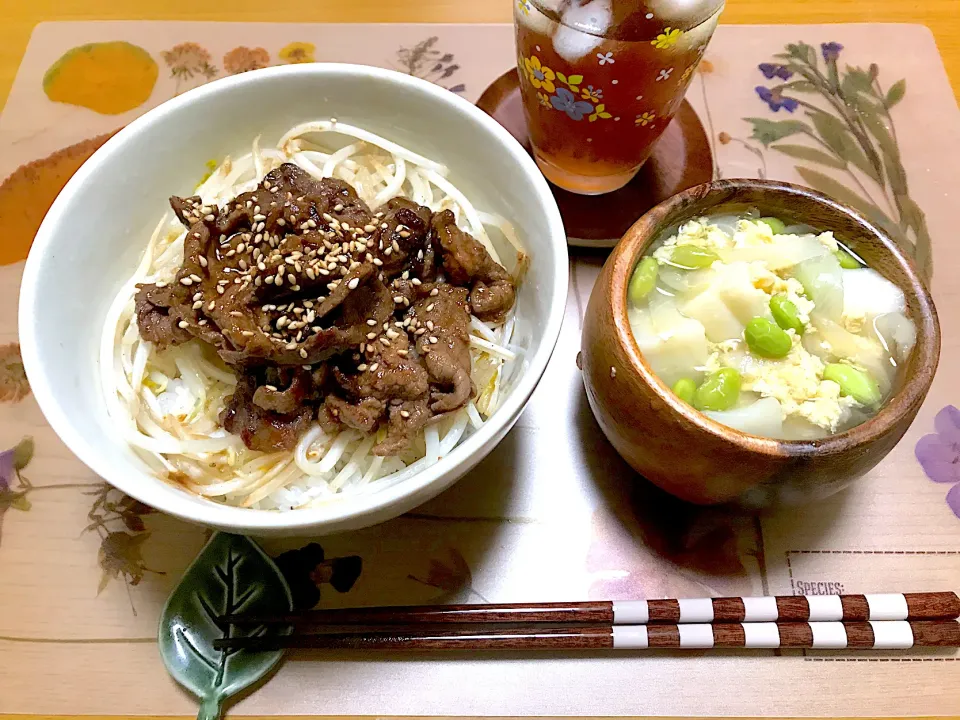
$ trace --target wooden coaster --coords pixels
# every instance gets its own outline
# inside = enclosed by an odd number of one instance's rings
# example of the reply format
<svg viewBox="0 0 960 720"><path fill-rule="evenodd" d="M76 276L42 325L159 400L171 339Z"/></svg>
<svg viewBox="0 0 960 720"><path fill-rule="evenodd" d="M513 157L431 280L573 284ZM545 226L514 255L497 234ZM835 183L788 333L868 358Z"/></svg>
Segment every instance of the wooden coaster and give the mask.
<svg viewBox="0 0 960 720"><path fill-rule="evenodd" d="M714 169L708 137L696 113L688 102L684 101L675 117L656 144L652 155L633 180L620 190L607 194L591 196L572 193L551 185L562 215L570 245L586 247L612 247L635 221L651 207L682 190L712 180ZM500 122L529 152L530 147L522 105L518 77L515 69L510 69L494 81L482 94L476 105Z"/></svg>

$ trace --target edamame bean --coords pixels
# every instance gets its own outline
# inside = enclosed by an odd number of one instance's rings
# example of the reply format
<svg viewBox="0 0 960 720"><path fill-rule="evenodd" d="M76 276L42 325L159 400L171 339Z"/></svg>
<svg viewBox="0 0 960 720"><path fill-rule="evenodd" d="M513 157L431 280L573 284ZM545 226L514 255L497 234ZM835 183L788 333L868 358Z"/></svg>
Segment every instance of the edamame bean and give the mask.
<svg viewBox="0 0 960 720"><path fill-rule="evenodd" d="M837 249L834 254L839 262L841 268L846 269L859 269L862 267L860 263L853 255L842 249Z"/></svg>
<svg viewBox="0 0 960 720"><path fill-rule="evenodd" d="M826 364L823 375L823 379L835 382L840 386L840 395L849 396L862 405L871 406L879 404L882 398L878 385L869 374L849 365L838 363Z"/></svg>
<svg viewBox="0 0 960 720"><path fill-rule="evenodd" d="M770 229L773 234L782 234L786 227L783 221L774 217L759 217L759 222L766 224Z"/></svg>
<svg viewBox="0 0 960 720"><path fill-rule="evenodd" d="M697 390L697 386L695 381L689 378L682 378L673 385L672 390L680 399L689 404L693 404L695 394Z"/></svg>
<svg viewBox="0 0 960 720"><path fill-rule="evenodd" d="M791 301L783 294L778 294L772 296L769 302L769 306L773 317L778 326L784 330L792 329L798 334L802 334L805 329L804 323L800 320L798 310L795 304Z"/></svg>
<svg viewBox="0 0 960 720"><path fill-rule="evenodd" d="M767 358L781 358L787 355L792 347L792 340L788 334L776 324L763 317L756 317L749 321L744 331L744 338L751 352L759 356Z"/></svg>
<svg viewBox="0 0 960 720"><path fill-rule="evenodd" d="M694 406L700 410L710 410L717 411L728 410L735 406L739 398L741 379L739 372L731 368L723 368L709 375L697 389L693 401Z"/></svg>
<svg viewBox="0 0 960 720"><path fill-rule="evenodd" d="M673 250L671 254L671 262L675 265L684 269L690 270L707 268L720 258L717 254L709 250L692 245L678 245Z"/></svg>
<svg viewBox="0 0 960 720"><path fill-rule="evenodd" d="M631 277L628 288L628 297L635 305L640 305L646 296L655 288L658 274L658 263L656 259L652 257L645 257L640 262L635 269Z"/></svg>

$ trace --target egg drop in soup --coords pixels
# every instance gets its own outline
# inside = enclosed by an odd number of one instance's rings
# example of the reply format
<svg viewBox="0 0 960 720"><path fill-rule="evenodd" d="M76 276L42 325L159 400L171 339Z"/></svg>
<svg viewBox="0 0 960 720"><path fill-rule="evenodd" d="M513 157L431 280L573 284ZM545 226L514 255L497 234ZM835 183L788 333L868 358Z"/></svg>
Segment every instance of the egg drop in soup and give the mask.
<svg viewBox="0 0 960 720"><path fill-rule="evenodd" d="M843 432L873 417L895 391L916 339L916 327L907 316L904 291L868 266L828 230L821 232L807 226L785 224L783 220L748 213L690 220L657 242L635 267L628 286L628 316L636 342L652 370L682 399L717 422L753 435L790 440L809 440Z"/></svg>

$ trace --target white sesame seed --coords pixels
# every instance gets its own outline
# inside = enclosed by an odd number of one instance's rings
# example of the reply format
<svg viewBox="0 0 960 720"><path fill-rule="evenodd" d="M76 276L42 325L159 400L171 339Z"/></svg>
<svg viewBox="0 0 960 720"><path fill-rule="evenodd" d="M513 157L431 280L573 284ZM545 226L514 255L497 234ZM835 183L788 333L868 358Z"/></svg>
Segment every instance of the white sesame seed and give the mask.
<svg viewBox="0 0 960 720"><path fill-rule="evenodd" d="M427 329L432 331L434 329L434 325L433 321L427 319L426 324Z"/></svg>
<svg viewBox="0 0 960 720"><path fill-rule="evenodd" d="M377 335L375 332L371 332L366 334L367 339L372 340L376 339Z"/></svg>
<svg viewBox="0 0 960 720"><path fill-rule="evenodd" d="M299 352L300 356L303 358L307 358L308 356L306 349L302 348L301 348Z"/></svg>
<svg viewBox="0 0 960 720"><path fill-rule="evenodd" d="M189 277L185 277L180 280L181 284L185 286L189 286L193 284L193 280Z"/></svg>
<svg viewBox="0 0 960 720"><path fill-rule="evenodd" d="M378 368L379 367L379 363L372 363L374 364L370 365L369 369L371 372L375 372Z"/></svg>
<svg viewBox="0 0 960 720"><path fill-rule="evenodd" d="M397 304L403 303L402 302L404 298L402 296L398 295L393 298L394 302Z"/></svg>
<svg viewBox="0 0 960 720"><path fill-rule="evenodd" d="M212 214L208 214L204 216L204 219L209 222L211 222L215 220L215 216Z"/></svg>
<svg viewBox="0 0 960 720"><path fill-rule="evenodd" d="M403 410L401 410L400 413L401 417L405 418L409 418L411 416L410 415L409 411Z"/></svg>
<svg viewBox="0 0 960 720"><path fill-rule="evenodd" d="M367 370L368 369L368 365L364 363L363 364L359 364L357 367L358 371L363 372Z"/></svg>
<svg viewBox="0 0 960 720"><path fill-rule="evenodd" d="M435 336L429 336L428 341L432 344L437 344L439 339Z"/></svg>
<svg viewBox="0 0 960 720"><path fill-rule="evenodd" d="M184 329L188 328L189 325L186 321L182 320L178 323L178 328Z"/></svg>
<svg viewBox="0 0 960 720"><path fill-rule="evenodd" d="M430 292L430 296L432 297L436 297L439 293L439 292L438 288L433 288Z"/></svg>
<svg viewBox="0 0 960 720"><path fill-rule="evenodd" d="M421 280L417 278L412 278L411 283L415 286L419 286L422 284Z"/></svg>
<svg viewBox="0 0 960 720"><path fill-rule="evenodd" d="M435 307L435 303L431 303L426 307L426 311L429 312L433 311L434 307Z"/></svg>
<svg viewBox="0 0 960 720"><path fill-rule="evenodd" d="M203 305L202 301L197 301L193 303L192 308L192 309L197 310L201 309Z"/></svg>
<svg viewBox="0 0 960 720"><path fill-rule="evenodd" d="M335 205L334 210L336 212L340 212L344 209L344 205L337 203L339 204Z"/></svg>
<svg viewBox="0 0 960 720"><path fill-rule="evenodd" d="M198 261L201 266L205 268L208 267L208 262L206 258L206 257L202 255L198 257Z"/></svg>

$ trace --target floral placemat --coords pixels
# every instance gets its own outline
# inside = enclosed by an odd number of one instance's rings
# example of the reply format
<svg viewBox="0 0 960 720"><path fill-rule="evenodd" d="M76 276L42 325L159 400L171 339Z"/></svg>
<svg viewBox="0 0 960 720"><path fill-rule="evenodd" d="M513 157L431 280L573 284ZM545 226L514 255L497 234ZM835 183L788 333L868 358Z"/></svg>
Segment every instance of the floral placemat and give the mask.
<svg viewBox="0 0 960 720"><path fill-rule="evenodd" d="M269 554L297 551L282 561L304 602L330 607L364 604L936 590L960 585L960 412L950 405L960 399L960 286L955 219L960 173L952 157L960 143L960 115L929 31L908 25L720 26L687 94L710 136L718 176L763 176L805 183L858 207L884 226L915 256L932 283L943 329L942 367L917 421L894 452L857 486L814 507L759 518L681 504L635 478L606 442L588 410L576 364L582 311L604 256L574 252L564 327L553 360L519 424L482 464L441 497L388 524L318 541L265 542ZM23 375L17 343L16 299L24 260L37 225L62 183L115 129L168 98L214 78L271 64L336 60L380 65L425 77L471 100L516 60L510 26L218 24L164 22L50 23L37 27L0 120L0 449L0 490L0 713L194 714L194 703L165 675L156 647L157 617L168 594L204 542L206 531L166 517L104 485L67 451L43 420ZM509 655L291 655L274 678L235 707L234 714L468 714L837 715L960 714L956 652L903 655L773 652L744 655L551 656ZM681 69L663 67L667 81Z"/></svg>

